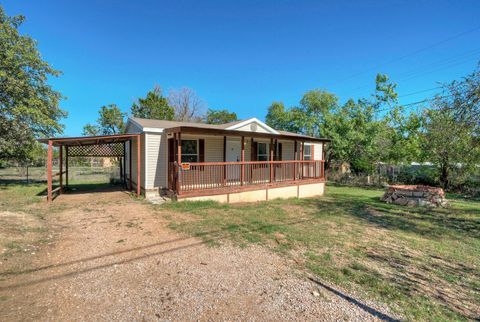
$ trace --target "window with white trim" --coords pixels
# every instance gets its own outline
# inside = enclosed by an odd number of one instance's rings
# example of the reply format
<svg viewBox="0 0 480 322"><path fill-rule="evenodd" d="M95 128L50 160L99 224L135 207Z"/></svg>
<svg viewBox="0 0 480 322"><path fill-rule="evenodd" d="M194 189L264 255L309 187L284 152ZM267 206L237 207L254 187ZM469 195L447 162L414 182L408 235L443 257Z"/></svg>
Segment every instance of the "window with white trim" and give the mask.
<svg viewBox="0 0 480 322"><path fill-rule="evenodd" d="M183 163L198 162L199 158L198 147L198 140L181 140L181 162Z"/></svg>
<svg viewBox="0 0 480 322"><path fill-rule="evenodd" d="M263 143L259 142L257 145L257 153L258 161L268 161L269 159L268 143Z"/></svg>
<svg viewBox="0 0 480 322"><path fill-rule="evenodd" d="M304 145L304 160L312 160L312 151L311 147L313 146L310 145Z"/></svg>

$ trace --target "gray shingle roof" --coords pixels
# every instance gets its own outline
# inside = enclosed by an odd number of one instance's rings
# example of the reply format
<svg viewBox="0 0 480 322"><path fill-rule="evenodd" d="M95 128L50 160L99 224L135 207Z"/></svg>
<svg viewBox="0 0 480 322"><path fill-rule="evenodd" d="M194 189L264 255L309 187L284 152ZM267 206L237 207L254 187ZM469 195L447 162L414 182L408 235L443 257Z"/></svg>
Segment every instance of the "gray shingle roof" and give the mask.
<svg viewBox="0 0 480 322"><path fill-rule="evenodd" d="M132 117L131 118L134 122L140 125L145 128L151 128L166 129L178 127L192 127L210 129L222 129L224 130L233 125L246 121L247 119L218 125L201 123L172 121L166 120L147 119ZM309 138L318 140L318 138L296 133L285 131L277 130L280 134L285 135L307 139Z"/></svg>
<svg viewBox="0 0 480 322"><path fill-rule="evenodd" d="M158 128L165 129L183 126L196 127L201 128L224 129L244 121L244 120L227 123L218 125L214 124L210 124L191 122L184 122L164 120L147 119L132 117L131 119L135 122L139 124L143 127L154 128Z"/></svg>

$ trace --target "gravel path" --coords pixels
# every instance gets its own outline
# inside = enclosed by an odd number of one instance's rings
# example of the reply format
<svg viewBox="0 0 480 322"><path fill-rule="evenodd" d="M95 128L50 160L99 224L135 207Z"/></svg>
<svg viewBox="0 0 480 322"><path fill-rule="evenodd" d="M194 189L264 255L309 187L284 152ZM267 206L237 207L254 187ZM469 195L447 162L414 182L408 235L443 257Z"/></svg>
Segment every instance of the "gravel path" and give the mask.
<svg viewBox="0 0 480 322"><path fill-rule="evenodd" d="M388 310L373 303L358 303L340 293L322 287L308 279L304 273L295 270L287 260L256 245L243 249L229 245L209 248L199 240L178 235L166 228L166 223L145 204L132 200L122 192L92 194L64 195L55 201L53 206L59 209L48 218L55 242L37 252L31 265L18 270L16 275L8 275L0 280L0 310L3 321L83 321L87 320L152 321L227 320L232 321L299 320L308 321L331 320L377 320L374 307L385 314Z"/></svg>

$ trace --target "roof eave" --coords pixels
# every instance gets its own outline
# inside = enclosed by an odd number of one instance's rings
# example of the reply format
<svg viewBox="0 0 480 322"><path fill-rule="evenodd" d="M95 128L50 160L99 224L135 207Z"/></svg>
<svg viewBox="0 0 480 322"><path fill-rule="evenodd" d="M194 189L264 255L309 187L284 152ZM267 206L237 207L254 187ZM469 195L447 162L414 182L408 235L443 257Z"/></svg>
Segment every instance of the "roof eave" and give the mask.
<svg viewBox="0 0 480 322"><path fill-rule="evenodd" d="M218 129L212 129L195 127L185 126L181 126L179 127L168 128L164 131L168 133L202 134L225 135L242 136L262 138L281 138L300 141L321 142L331 142L331 140L326 138L318 138L298 135L278 134L267 133L257 132L252 132L236 130Z"/></svg>

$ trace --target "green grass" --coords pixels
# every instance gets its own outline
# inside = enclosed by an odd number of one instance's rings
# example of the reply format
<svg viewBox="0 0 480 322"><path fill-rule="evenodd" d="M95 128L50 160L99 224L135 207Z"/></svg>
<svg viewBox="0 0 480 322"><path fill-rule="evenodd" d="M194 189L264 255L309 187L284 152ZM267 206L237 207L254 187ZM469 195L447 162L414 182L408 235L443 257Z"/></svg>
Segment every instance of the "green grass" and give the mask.
<svg viewBox="0 0 480 322"><path fill-rule="evenodd" d="M0 209L4 210L15 211L20 211L24 210L28 206L34 204L42 200L41 194L47 187L43 184L32 184L28 185L18 184L0 184Z"/></svg>
<svg viewBox="0 0 480 322"><path fill-rule="evenodd" d="M181 202L162 205L160 209L169 210L165 218L171 222L170 227L188 234L200 237L212 244L217 244L229 239L243 248L253 243L263 245L285 256L300 257L298 263L321 279L347 288L352 287L363 292L366 296L389 304L408 320L453 320L474 319L480 317L480 202L461 199L451 199L451 207L447 209L407 208L378 201L383 191L344 187L328 187L326 196L322 198L280 200L253 204L225 205L212 202Z"/></svg>

